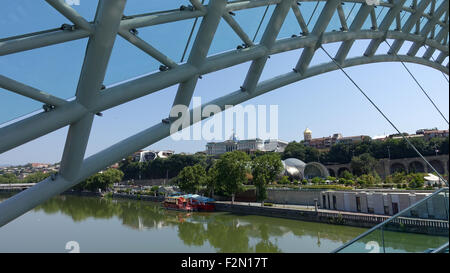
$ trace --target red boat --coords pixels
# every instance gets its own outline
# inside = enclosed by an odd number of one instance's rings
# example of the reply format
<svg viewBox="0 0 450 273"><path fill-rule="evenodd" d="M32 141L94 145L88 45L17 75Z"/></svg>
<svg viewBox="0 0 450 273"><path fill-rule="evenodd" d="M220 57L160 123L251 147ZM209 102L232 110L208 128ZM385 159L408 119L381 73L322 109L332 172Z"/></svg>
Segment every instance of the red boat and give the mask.
<svg viewBox="0 0 450 273"><path fill-rule="evenodd" d="M194 197L191 198L191 203L194 209L194 211L203 211L208 212L215 211L215 207L214 200L210 199L201 196L196 198Z"/></svg>
<svg viewBox="0 0 450 273"><path fill-rule="evenodd" d="M215 209L214 199L209 198L198 195L186 194L188 195L176 196L166 197L162 204L165 208L170 209L186 211L208 211L206 212L214 211Z"/></svg>
<svg viewBox="0 0 450 273"><path fill-rule="evenodd" d="M172 196L170 197L166 197L164 201L162 203L163 207L167 209L179 210L186 211L193 211L193 207L189 200L188 200L181 196Z"/></svg>

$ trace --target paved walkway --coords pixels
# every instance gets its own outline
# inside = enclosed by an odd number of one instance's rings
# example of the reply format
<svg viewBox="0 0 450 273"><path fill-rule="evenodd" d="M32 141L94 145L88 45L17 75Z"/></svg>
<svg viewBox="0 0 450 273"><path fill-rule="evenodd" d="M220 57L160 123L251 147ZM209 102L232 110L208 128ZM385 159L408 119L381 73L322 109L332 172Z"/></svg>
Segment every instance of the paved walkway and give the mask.
<svg viewBox="0 0 450 273"><path fill-rule="evenodd" d="M288 209L306 211L315 211L315 207L313 206L300 205L288 204L274 204L271 206L264 206L267 208ZM369 216L386 217L390 217L390 215L385 215L371 214L354 212L340 211L334 210L318 209L318 212L328 213L341 214L345 214L359 216ZM261 203L259 202L236 202L235 200L234 204L236 205L251 206L261 207ZM216 201L216 203L231 204L231 201Z"/></svg>

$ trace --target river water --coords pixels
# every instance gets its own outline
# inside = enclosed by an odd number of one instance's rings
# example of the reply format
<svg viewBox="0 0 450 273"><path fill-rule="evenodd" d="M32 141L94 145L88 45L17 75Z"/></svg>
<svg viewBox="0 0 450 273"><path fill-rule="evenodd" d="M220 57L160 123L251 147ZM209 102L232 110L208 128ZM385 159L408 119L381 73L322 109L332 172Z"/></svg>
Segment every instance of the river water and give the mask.
<svg viewBox="0 0 450 273"><path fill-rule="evenodd" d="M249 215L239 215L221 212L207 213L188 213L164 210L159 203L144 201L63 195L55 197L38 207L0 228L0 252L69 252L69 242L75 241L81 252L161 252L165 253L180 252L329 252L367 230L362 228L307 222L278 218ZM421 250L422 235L417 235L416 241L406 237L407 244L400 244L398 251L416 251ZM0 193L0 202L9 196Z"/></svg>

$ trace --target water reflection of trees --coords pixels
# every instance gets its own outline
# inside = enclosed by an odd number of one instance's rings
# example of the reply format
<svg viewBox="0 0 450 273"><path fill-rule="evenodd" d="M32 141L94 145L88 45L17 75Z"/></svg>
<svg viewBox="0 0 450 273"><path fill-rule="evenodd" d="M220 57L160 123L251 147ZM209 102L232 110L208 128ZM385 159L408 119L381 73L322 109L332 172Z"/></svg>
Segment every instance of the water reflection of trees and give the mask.
<svg viewBox="0 0 450 273"><path fill-rule="evenodd" d="M83 221L91 217L97 219L109 219L115 217L121 220L123 225L135 229L157 229L167 226L177 227L179 239L189 246L202 246L208 243L219 252L281 252L274 240L290 233L297 237L309 236L317 239L316 243L318 247L324 239L339 243L343 243L352 239L364 231L364 229L334 225L329 225L276 218L247 215L235 215L227 213L187 213L165 210L156 203L121 199L111 200L92 197L81 197L68 195L55 197L35 209L41 210L48 214L52 214L60 212L71 217L76 222ZM413 252L423 250L428 245L438 245L442 238L422 235L399 233L390 236L389 246L395 248Z"/></svg>

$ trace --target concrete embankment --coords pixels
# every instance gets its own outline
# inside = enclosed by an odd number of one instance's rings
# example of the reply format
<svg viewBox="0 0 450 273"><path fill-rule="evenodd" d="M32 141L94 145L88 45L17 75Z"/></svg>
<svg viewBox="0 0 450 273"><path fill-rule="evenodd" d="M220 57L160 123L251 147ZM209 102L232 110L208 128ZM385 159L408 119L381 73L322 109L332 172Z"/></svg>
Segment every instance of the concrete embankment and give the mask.
<svg viewBox="0 0 450 273"><path fill-rule="evenodd" d="M370 215L366 214L319 210L317 212L313 210L305 210L293 208L273 207L264 207L252 205L236 204L233 205L227 202L218 202L216 205L216 210L240 214L247 214L274 217L285 218L297 220L350 226L370 228L388 219L391 216L377 215ZM394 231L409 232L427 234L429 235L448 236L448 221L438 220L404 218L399 218L389 225L389 230Z"/></svg>

